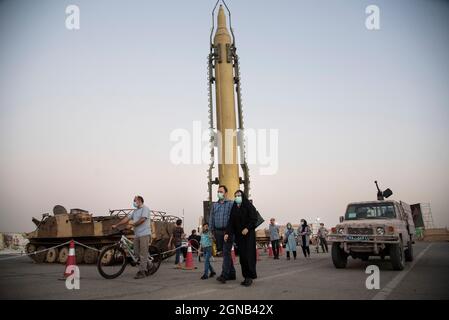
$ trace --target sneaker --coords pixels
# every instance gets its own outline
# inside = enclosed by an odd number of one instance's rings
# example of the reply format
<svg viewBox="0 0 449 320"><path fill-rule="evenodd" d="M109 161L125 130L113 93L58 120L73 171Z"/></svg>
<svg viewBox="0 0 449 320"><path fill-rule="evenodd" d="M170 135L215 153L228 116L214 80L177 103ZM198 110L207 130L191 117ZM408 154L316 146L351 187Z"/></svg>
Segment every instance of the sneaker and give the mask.
<svg viewBox="0 0 449 320"><path fill-rule="evenodd" d="M200 278L203 280L208 279L208 276L206 275L204 275Z"/></svg>
<svg viewBox="0 0 449 320"><path fill-rule="evenodd" d="M211 272L209 276L209 277L213 277L217 274L215 272Z"/></svg>
<svg viewBox="0 0 449 320"><path fill-rule="evenodd" d="M222 276L220 276L216 278L216 280L224 284L225 282L226 284L226 279Z"/></svg>
<svg viewBox="0 0 449 320"><path fill-rule="evenodd" d="M146 277L144 272L139 271L139 273L138 271L134 277L134 279L141 279Z"/></svg>

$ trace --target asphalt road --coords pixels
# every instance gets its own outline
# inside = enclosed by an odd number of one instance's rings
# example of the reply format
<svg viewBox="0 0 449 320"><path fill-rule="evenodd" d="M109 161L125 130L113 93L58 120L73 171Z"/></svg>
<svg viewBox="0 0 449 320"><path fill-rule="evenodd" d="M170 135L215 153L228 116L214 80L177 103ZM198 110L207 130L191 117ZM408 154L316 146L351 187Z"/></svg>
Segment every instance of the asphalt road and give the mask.
<svg viewBox="0 0 449 320"><path fill-rule="evenodd" d="M137 269L129 266L119 278L112 280L102 279L94 265L80 265L81 281L79 290L67 290L64 281L58 280L64 272L64 265L55 264L34 264L27 256L16 259L4 260L7 256L0 256L0 299L176 299L180 300L197 299L251 299L352 299L449 299L449 243L416 243L415 248L415 261L411 263L402 271L393 271L388 261L373 259L367 262L350 258L346 269L335 269L329 254L313 253L311 259L305 259L301 254L297 260L287 261L284 256L279 260L274 260L263 254L257 265L259 277L251 287L243 287L239 284L242 279L239 265L237 262L237 280L221 284L214 279L200 280L204 264L195 263L198 268L192 271L174 269L173 258L163 262L158 272L153 276L140 280L132 279ZM380 270L380 289L367 289L365 283L368 276L365 272L367 265L378 265ZM213 264L216 269L221 270L221 259L216 258Z"/></svg>

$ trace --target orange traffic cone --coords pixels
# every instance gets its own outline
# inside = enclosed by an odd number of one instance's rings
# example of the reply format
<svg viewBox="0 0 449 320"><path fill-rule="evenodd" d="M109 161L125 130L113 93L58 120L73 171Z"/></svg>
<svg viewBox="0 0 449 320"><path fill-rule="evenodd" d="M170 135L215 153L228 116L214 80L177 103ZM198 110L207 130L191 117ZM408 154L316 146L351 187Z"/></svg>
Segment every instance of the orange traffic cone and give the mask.
<svg viewBox="0 0 449 320"><path fill-rule="evenodd" d="M271 242L270 242L268 246L268 253L269 257L273 257L273 252Z"/></svg>
<svg viewBox="0 0 449 320"><path fill-rule="evenodd" d="M237 263L236 262L236 258L234 248L234 246L232 246L231 251L231 255L233 264Z"/></svg>
<svg viewBox="0 0 449 320"><path fill-rule="evenodd" d="M182 268L186 270L192 270L197 268L194 266L194 262L193 257L191 245L190 240L188 243L188 248L185 262L185 266Z"/></svg>
<svg viewBox="0 0 449 320"><path fill-rule="evenodd" d="M75 245L73 238L70 242L69 247L69 254L66 263L66 265L62 280L64 280L74 272L69 272L69 268L70 269L74 270L73 269L68 267L71 266L75 266L76 268L76 264Z"/></svg>

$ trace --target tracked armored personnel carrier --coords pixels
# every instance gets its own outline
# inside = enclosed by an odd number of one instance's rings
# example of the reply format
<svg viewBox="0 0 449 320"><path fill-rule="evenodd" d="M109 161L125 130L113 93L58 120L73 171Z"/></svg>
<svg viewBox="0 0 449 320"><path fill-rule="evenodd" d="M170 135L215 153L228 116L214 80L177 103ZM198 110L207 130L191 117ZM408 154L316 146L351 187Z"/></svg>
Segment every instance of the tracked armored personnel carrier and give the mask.
<svg viewBox="0 0 449 320"><path fill-rule="evenodd" d="M36 226L36 230L26 234L29 242L26 246L27 253L31 253L37 251L43 251L29 256L37 263L66 263L69 251L68 245L52 248L53 247L66 242L72 239L89 247L84 247L80 245L76 245L75 251L77 264L84 263L92 264L97 262L98 251L104 247L113 244L120 240L121 235L117 234L112 228L112 224L117 224L123 217L130 213L134 209L126 209L110 210L109 215L103 216L94 216L85 210L79 209L72 209L68 212L62 205L56 205L53 209L53 215L47 213L42 215L41 221L35 218L32 219ZM167 251L167 245L176 221L178 217L169 215L161 211L151 211L151 222L152 234L151 245L155 246L162 252ZM133 238L132 226L129 227L128 238ZM164 254L162 259L166 258L171 254ZM47 248L51 249L44 251Z"/></svg>

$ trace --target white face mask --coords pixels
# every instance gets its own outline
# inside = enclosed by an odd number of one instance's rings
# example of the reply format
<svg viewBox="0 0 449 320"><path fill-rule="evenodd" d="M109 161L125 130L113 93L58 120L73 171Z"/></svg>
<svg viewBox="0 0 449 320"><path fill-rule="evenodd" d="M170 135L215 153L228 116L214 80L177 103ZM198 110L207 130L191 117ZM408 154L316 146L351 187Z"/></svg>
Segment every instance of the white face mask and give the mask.
<svg viewBox="0 0 449 320"><path fill-rule="evenodd" d="M224 198L224 194L221 192L217 192L217 196L219 200L225 199Z"/></svg>
<svg viewBox="0 0 449 320"><path fill-rule="evenodd" d="M237 204L241 204L242 202L242 197L241 196L237 196L235 197L235 201Z"/></svg>

